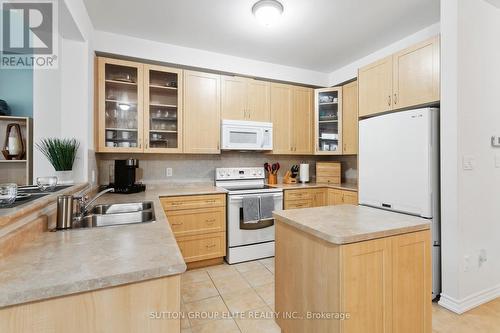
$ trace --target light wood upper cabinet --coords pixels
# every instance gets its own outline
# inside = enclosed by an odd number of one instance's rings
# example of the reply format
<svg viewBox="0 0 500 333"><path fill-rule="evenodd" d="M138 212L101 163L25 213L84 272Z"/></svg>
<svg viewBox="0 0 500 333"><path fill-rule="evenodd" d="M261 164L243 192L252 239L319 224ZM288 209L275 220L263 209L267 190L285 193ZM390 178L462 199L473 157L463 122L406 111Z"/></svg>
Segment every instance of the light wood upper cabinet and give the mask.
<svg viewBox="0 0 500 333"><path fill-rule="evenodd" d="M315 89L314 128L314 153L324 155L337 155L342 154L342 120L343 116L342 107L342 87L334 87L330 88Z"/></svg>
<svg viewBox="0 0 500 333"><path fill-rule="evenodd" d="M293 87L293 94L292 117L292 154L312 154L313 150L313 116L312 112L313 106L313 89L302 87Z"/></svg>
<svg viewBox="0 0 500 333"><path fill-rule="evenodd" d="M182 80L182 70L168 67L151 65L144 65L144 81L145 85L144 94L144 136L145 152L158 153L177 153L182 152L182 93L183 89Z"/></svg>
<svg viewBox="0 0 500 333"><path fill-rule="evenodd" d="M359 93L359 116L362 117L392 110L421 105L439 101L440 97L440 38L437 36L405 49L395 54L359 69L358 77Z"/></svg>
<svg viewBox="0 0 500 333"><path fill-rule="evenodd" d="M342 150L343 154L358 154L358 85L357 81L355 81L343 86L342 95L342 134L343 148Z"/></svg>
<svg viewBox="0 0 500 333"><path fill-rule="evenodd" d="M248 116L248 120L253 121L258 121L269 122L271 118L270 115L270 83L268 82L256 80L248 80L247 85L247 100Z"/></svg>
<svg viewBox="0 0 500 333"><path fill-rule="evenodd" d="M287 154L291 153L292 141L292 118L293 88L291 85L272 83L271 86L271 120L273 124L273 154Z"/></svg>
<svg viewBox="0 0 500 333"><path fill-rule="evenodd" d="M239 120L246 120L247 106L247 82L245 78L233 76L221 76L222 105L221 109L222 115L222 119Z"/></svg>
<svg viewBox="0 0 500 333"><path fill-rule="evenodd" d="M220 75L206 73L193 71L184 71L184 153L212 154L216 154L220 153L220 107L221 103L220 86Z"/></svg>
<svg viewBox="0 0 500 333"><path fill-rule="evenodd" d="M312 111L313 103L313 90L309 88L283 84L271 83L271 120L273 123L273 154L312 154L312 135L313 127L312 123L313 119Z"/></svg>
<svg viewBox="0 0 500 333"><path fill-rule="evenodd" d="M143 64L129 61L98 57L97 61L96 108L96 129L96 152L143 152L144 148L143 133L143 119L144 115L143 102Z"/></svg>
<svg viewBox="0 0 500 333"><path fill-rule="evenodd" d="M393 64L392 55L369 65L359 69L358 77L359 91L359 116L361 117L386 111L391 110L392 106L392 95L393 91L392 82L392 70Z"/></svg>
<svg viewBox="0 0 500 333"><path fill-rule="evenodd" d="M268 82L234 76L222 76L222 119L257 121L261 121L270 122L270 83Z"/></svg>
<svg viewBox="0 0 500 333"><path fill-rule="evenodd" d="M440 71L439 42L439 37L436 37L417 44L400 52L396 53L393 57L393 87L394 91L393 98L393 108L403 108L415 105L423 104L439 100L440 88L440 84L439 75Z"/></svg>

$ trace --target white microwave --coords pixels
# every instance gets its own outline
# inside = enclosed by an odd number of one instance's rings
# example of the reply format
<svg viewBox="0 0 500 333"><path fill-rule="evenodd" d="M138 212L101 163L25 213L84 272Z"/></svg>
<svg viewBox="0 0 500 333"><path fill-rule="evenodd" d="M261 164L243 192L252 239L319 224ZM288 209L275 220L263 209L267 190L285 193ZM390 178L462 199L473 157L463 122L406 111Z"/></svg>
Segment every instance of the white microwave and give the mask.
<svg viewBox="0 0 500 333"><path fill-rule="evenodd" d="M221 133L222 150L251 150L255 151L264 150L273 150L273 134L272 123L262 122L243 121L233 120L222 120Z"/></svg>

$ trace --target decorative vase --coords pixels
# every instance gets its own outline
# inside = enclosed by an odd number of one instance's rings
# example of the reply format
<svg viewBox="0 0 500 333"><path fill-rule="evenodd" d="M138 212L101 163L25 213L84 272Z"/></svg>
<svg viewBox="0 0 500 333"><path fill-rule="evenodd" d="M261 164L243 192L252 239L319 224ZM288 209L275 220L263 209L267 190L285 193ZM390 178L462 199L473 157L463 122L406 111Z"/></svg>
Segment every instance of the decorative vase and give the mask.
<svg viewBox="0 0 500 333"><path fill-rule="evenodd" d="M58 179L58 184L63 185L68 184L72 184L74 183L73 176L73 170L66 170L64 171L56 171L56 175Z"/></svg>
<svg viewBox="0 0 500 333"><path fill-rule="evenodd" d="M20 160L24 158L25 153L25 149L22 136L21 128L19 124L13 123L7 125L4 146L2 153L5 159L10 160Z"/></svg>

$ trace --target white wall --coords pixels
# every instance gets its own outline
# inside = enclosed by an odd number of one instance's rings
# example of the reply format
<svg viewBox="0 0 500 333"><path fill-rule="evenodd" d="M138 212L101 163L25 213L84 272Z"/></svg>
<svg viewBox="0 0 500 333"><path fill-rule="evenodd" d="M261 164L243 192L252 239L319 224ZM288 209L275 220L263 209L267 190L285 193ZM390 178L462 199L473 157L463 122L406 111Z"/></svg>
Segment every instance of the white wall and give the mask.
<svg viewBox="0 0 500 333"><path fill-rule="evenodd" d="M74 166L73 172L74 180L78 182L92 179L92 175L96 169L93 148L93 60L94 56L92 42L93 29L85 7L81 0L67 0L59 2L60 23L59 28L59 68L55 70L34 70L34 139L37 143L41 138L50 137L75 138L81 143ZM45 157L35 149L34 154L34 177L55 174L55 171Z"/></svg>
<svg viewBox="0 0 500 333"><path fill-rule="evenodd" d="M191 48L184 47L101 31L96 31L94 36L95 50L98 51L149 60L207 69L263 78L300 83L310 85L327 86L328 82L328 74L314 71L254 60L217 53Z"/></svg>
<svg viewBox="0 0 500 333"><path fill-rule="evenodd" d="M440 24L436 23L413 34L391 44L368 55L336 70L329 74L328 82L328 86L334 86L357 77L357 72L359 68L390 55L396 52L421 41L423 41L440 33Z"/></svg>
<svg viewBox="0 0 500 333"><path fill-rule="evenodd" d="M444 88L442 98L443 135L442 142L443 166L443 194L444 198L442 222L443 244L443 293L440 304L456 312L463 312L479 304L500 296L500 243L497 239L500 235L500 165L495 166L495 159L500 160L500 149L491 147L490 142L490 135L500 135L500 113L498 109L498 94L500 88L500 47L497 36L500 31L500 10L483 0L442 0L442 36L444 43L442 47L442 87ZM462 164L463 158L471 158L474 166L472 170L464 170ZM480 266L479 257L481 249L487 252L487 261Z"/></svg>

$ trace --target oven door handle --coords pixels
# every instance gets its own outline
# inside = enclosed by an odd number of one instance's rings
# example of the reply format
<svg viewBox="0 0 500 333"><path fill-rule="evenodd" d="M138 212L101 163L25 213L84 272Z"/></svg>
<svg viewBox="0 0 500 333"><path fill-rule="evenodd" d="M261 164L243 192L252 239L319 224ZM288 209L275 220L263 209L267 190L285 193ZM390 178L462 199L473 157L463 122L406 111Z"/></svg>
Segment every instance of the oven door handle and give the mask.
<svg viewBox="0 0 500 333"><path fill-rule="evenodd" d="M236 196L230 195L229 197L230 201L241 200L243 199L243 196ZM282 198L283 196L284 195L280 193L279 194L275 194L274 193L273 198Z"/></svg>

